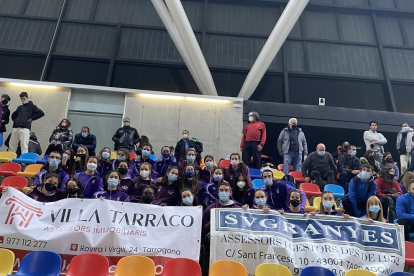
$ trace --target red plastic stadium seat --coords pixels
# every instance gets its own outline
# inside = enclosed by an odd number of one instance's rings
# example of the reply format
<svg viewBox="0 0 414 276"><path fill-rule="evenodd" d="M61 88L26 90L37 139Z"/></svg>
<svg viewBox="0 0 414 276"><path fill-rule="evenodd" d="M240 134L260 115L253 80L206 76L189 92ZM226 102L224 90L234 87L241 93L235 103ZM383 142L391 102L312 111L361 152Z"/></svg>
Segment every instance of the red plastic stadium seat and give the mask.
<svg viewBox="0 0 414 276"><path fill-rule="evenodd" d="M109 264L108 259L104 256L99 254L91 253L84 253L86 254L81 254L74 257L70 263L69 268L66 274L66 276L108 276Z"/></svg>
<svg viewBox="0 0 414 276"><path fill-rule="evenodd" d="M309 183L302 183L299 189L305 193L307 197L317 197L321 196L322 193L321 192L319 186L315 185L317 184Z"/></svg>
<svg viewBox="0 0 414 276"><path fill-rule="evenodd" d="M294 172L289 172L289 176L290 174L294 179L297 185L298 184L303 183L305 182L305 178L303 176L301 172L296 172L296 171Z"/></svg>
<svg viewBox="0 0 414 276"><path fill-rule="evenodd" d="M410 241L405 241L405 265L408 266L414 266L414 243L408 242Z"/></svg>
<svg viewBox="0 0 414 276"><path fill-rule="evenodd" d="M228 168L228 165L229 167L231 161L229 160L221 160L219 164L219 167L222 168Z"/></svg>
<svg viewBox="0 0 414 276"><path fill-rule="evenodd" d="M182 275L201 276L201 270L200 266L198 262L191 259L183 258L177 258L169 260L165 263L164 267L163 276L173 276Z"/></svg>
<svg viewBox="0 0 414 276"><path fill-rule="evenodd" d="M16 163L4 163L0 165L0 175L7 176L14 176L19 172L21 171L21 165Z"/></svg>
<svg viewBox="0 0 414 276"><path fill-rule="evenodd" d="M284 165L283 164L279 164L278 166L278 170L281 171L283 171ZM290 165L289 170L289 172L293 171L293 167L294 166Z"/></svg>
<svg viewBox="0 0 414 276"><path fill-rule="evenodd" d="M0 187L12 187L20 190L21 192L23 188L27 187L28 183L28 181L25 177L17 176L10 176L6 178L5 178L2 183Z"/></svg>

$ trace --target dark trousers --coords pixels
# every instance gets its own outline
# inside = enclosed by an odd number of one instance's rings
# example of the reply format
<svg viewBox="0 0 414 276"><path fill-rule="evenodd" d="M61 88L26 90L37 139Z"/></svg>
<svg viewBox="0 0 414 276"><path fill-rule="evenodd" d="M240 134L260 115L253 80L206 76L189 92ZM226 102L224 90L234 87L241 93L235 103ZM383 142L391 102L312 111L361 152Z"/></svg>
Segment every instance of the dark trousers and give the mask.
<svg viewBox="0 0 414 276"><path fill-rule="evenodd" d="M342 206L343 204L345 214L347 214L354 217L357 217L357 215L356 215L349 197L344 197L342 200ZM357 206L358 210L363 211L365 214L366 210L366 202L357 202Z"/></svg>
<svg viewBox="0 0 414 276"><path fill-rule="evenodd" d="M261 154L262 153L257 150L257 146L261 143L259 142L245 142L244 144L242 156L243 163L247 165L249 167L259 169L261 168ZM254 164L250 165L250 162L252 155L253 157L253 163Z"/></svg>
<svg viewBox="0 0 414 276"><path fill-rule="evenodd" d="M334 184L334 172L331 170L329 170L325 172L313 171L312 171L310 176L311 178L311 179L315 180L316 183L319 187L322 192L324 188L324 186L323 180L325 180L329 183L326 184Z"/></svg>
<svg viewBox="0 0 414 276"><path fill-rule="evenodd" d="M379 198L382 204L383 210L383 214L385 219L386 219L391 223L393 223L396 218L395 203L395 202L394 198L386 196L385 197L381 197Z"/></svg>
<svg viewBox="0 0 414 276"><path fill-rule="evenodd" d="M342 171L339 175L339 177L338 184L344 188L345 192L346 195L348 191L349 181L356 176L350 172L344 171Z"/></svg>
<svg viewBox="0 0 414 276"><path fill-rule="evenodd" d="M56 151L60 153L61 154L63 154L63 145L61 144L56 144L58 145L52 144L50 144L47 149L45 153L45 155L49 155L51 152Z"/></svg>
<svg viewBox="0 0 414 276"><path fill-rule="evenodd" d="M402 220L399 220L398 223L399 225L403 225L404 227L404 233L405 241L409 241L410 240L409 237L410 232L412 232L414 231L414 227L412 227L413 223L408 220L404 220L406 219Z"/></svg>

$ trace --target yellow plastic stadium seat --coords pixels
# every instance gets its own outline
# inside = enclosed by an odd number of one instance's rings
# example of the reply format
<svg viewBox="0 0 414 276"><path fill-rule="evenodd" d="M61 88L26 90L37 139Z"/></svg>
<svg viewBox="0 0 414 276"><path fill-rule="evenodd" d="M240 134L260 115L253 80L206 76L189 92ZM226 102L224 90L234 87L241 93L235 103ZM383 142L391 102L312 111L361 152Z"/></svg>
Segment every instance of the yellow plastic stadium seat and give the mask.
<svg viewBox="0 0 414 276"><path fill-rule="evenodd" d="M247 276L247 271L244 265L238 262L229 260L222 260L214 262L210 268L209 276Z"/></svg>
<svg viewBox="0 0 414 276"><path fill-rule="evenodd" d="M30 164L25 168L24 172L19 172L18 171L17 176L28 177L33 177L38 173L39 173L43 165L41 164Z"/></svg>
<svg viewBox="0 0 414 276"><path fill-rule="evenodd" d="M277 181L281 181L285 175L284 174L283 172L275 169L272 169L273 177L274 180Z"/></svg>
<svg viewBox="0 0 414 276"><path fill-rule="evenodd" d="M312 206L311 207L308 199L306 199L306 203L305 210L307 212L312 212L316 210L316 208Z"/></svg>
<svg viewBox="0 0 414 276"><path fill-rule="evenodd" d="M276 276L274 275L281 276L292 276L292 274L288 268L284 266L279 264L269 263L265 263L258 266L257 267L255 272L255 276Z"/></svg>
<svg viewBox="0 0 414 276"><path fill-rule="evenodd" d="M1 259L0 266L0 276L4 276L7 275L12 274L13 266L14 266L15 256L13 252L9 250L0 248L0 261Z"/></svg>
<svg viewBox="0 0 414 276"><path fill-rule="evenodd" d="M0 152L0 162L3 163L11 162L13 160L11 159L17 158L17 154L14 152Z"/></svg>
<svg viewBox="0 0 414 276"><path fill-rule="evenodd" d="M153 260L147 257L143 256L134 255L130 256L124 257L118 261L115 272L114 276L155 276L155 266Z"/></svg>
<svg viewBox="0 0 414 276"><path fill-rule="evenodd" d="M110 158L113 159L117 159L117 153L112 151L111 152Z"/></svg>
<svg viewBox="0 0 414 276"><path fill-rule="evenodd" d="M372 272L366 270L356 269L352 269L354 270L350 270L345 273L345 276L376 276L376 274Z"/></svg>

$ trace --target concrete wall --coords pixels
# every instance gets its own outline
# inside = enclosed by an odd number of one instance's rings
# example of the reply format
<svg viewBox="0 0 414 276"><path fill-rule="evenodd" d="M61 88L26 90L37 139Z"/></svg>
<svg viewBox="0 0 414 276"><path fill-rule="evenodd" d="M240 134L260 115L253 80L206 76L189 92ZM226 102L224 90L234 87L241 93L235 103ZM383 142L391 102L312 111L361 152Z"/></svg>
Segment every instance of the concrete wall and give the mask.
<svg viewBox="0 0 414 276"><path fill-rule="evenodd" d="M162 99L146 98L137 94L133 94L127 93L126 98L125 115L131 118L131 125L137 129L140 135L147 135L153 147L154 152L159 156L162 145L175 146L177 141L181 139L183 129L187 129L190 133L190 137L196 137L203 143L204 147L203 156L210 153L217 160L228 155L233 152L239 152L239 148L243 125L242 118L243 108L233 108L233 102L227 104L216 103L193 102L186 100Z"/></svg>
<svg viewBox="0 0 414 276"><path fill-rule="evenodd" d="M8 83L0 83L0 96L3 94L8 94L11 98L10 104L9 108L12 114L21 103L19 95L22 91L26 91L29 95L30 99L36 105L45 112L45 116L37 120L32 123L32 129L36 134L41 145L43 153L45 152L49 144L48 140L52 132L62 119L66 117L70 92L70 88L61 87L54 89L50 89L26 87L12 86ZM7 131L4 135L4 141L11 131L13 123L10 116L10 123L6 127ZM0 149L0 151L5 151L6 147L3 145Z"/></svg>

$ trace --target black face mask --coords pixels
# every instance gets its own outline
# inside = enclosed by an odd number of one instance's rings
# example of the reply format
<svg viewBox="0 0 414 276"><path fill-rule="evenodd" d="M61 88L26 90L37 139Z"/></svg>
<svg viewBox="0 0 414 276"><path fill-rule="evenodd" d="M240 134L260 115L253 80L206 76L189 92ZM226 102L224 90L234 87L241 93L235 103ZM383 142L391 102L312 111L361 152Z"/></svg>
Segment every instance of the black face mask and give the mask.
<svg viewBox="0 0 414 276"><path fill-rule="evenodd" d="M82 159L85 159L86 155L87 154L78 154L76 155Z"/></svg>
<svg viewBox="0 0 414 276"><path fill-rule="evenodd" d="M122 175L125 175L128 171L128 169L126 168L118 168L118 172Z"/></svg>
<svg viewBox="0 0 414 276"><path fill-rule="evenodd" d="M142 197L142 201L146 204L150 204L151 203L153 199L153 195L143 195Z"/></svg>
<svg viewBox="0 0 414 276"><path fill-rule="evenodd" d="M7 98L6 100L5 98L2 102L3 105L6 105L8 102Z"/></svg>
<svg viewBox="0 0 414 276"><path fill-rule="evenodd" d="M52 192L56 190L56 186L51 183L45 183L45 188L48 192Z"/></svg>
<svg viewBox="0 0 414 276"><path fill-rule="evenodd" d="M393 163L393 159L392 158L388 158L384 160L388 163Z"/></svg>
<svg viewBox="0 0 414 276"><path fill-rule="evenodd" d="M79 189L71 187L72 188L68 188L67 191L70 195L73 195L78 193L79 191Z"/></svg>
<svg viewBox="0 0 414 276"><path fill-rule="evenodd" d="M300 200L296 199L291 200L289 201L292 206L295 207L299 206L300 204Z"/></svg>
<svg viewBox="0 0 414 276"><path fill-rule="evenodd" d="M345 145L344 148L344 150L349 150L350 145L349 147L349 145Z"/></svg>
<svg viewBox="0 0 414 276"><path fill-rule="evenodd" d="M297 127L296 123L295 125L294 123L292 126L292 129L296 129Z"/></svg>
<svg viewBox="0 0 414 276"><path fill-rule="evenodd" d="M391 180L393 180L395 176L394 174L389 174L390 181Z"/></svg>
<svg viewBox="0 0 414 276"><path fill-rule="evenodd" d="M368 159L371 160L375 160L375 156L368 156Z"/></svg>

